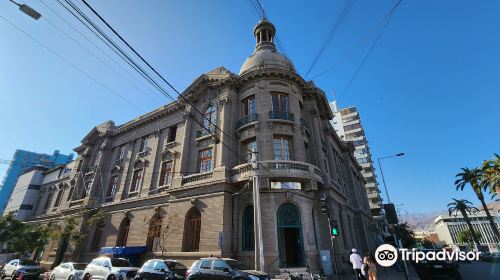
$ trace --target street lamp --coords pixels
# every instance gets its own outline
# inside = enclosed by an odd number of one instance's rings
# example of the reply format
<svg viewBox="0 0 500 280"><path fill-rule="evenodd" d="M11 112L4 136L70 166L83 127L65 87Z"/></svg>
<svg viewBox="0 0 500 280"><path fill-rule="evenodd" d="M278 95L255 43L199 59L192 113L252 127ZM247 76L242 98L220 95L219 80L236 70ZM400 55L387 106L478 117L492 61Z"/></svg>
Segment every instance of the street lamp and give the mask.
<svg viewBox="0 0 500 280"><path fill-rule="evenodd" d="M41 14L37 12L37 11L25 4L19 4L12 0L9 0L9 1L18 6L21 11L26 14L32 18L36 20L40 19L41 15Z"/></svg>
<svg viewBox="0 0 500 280"><path fill-rule="evenodd" d="M383 174L383 170L382 169L380 160L382 159L386 159L394 157L404 156L404 153L399 153L397 154L380 158L377 158L378 163L379 167L383 182L386 195L388 203L390 204L390 199L386 185L385 179Z"/></svg>

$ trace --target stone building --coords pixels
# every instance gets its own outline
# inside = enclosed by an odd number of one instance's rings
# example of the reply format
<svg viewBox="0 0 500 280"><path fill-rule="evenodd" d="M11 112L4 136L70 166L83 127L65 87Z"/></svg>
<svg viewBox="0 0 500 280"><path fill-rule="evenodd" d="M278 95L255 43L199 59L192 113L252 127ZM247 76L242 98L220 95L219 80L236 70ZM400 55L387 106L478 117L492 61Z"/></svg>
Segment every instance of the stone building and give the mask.
<svg viewBox="0 0 500 280"><path fill-rule="evenodd" d="M254 229L251 186L254 172L260 175L262 227L266 271L274 275L283 267L311 267L315 270L321 269L319 250L331 250L327 218L320 210L319 198L326 194L331 217L339 222L340 234L334 241L340 269L346 268L349 251L354 247L362 251L373 249L374 236L370 230L373 224L360 167L353 155L354 147L340 140L329 122L333 115L324 93L311 82L307 82L297 74L291 61L276 51L274 41L275 27L264 19L255 27L256 47L254 52L244 63L238 75L220 67L200 76L184 91L178 103L166 105L119 126L109 121L95 127L83 139L80 146L74 149L78 154L70 175L57 182L57 192L63 191L56 211L52 210L54 202L49 202L47 209L38 209L31 223L56 223L71 215L79 215L102 209L106 214L102 226L86 228L87 238L75 249L70 243L64 257L87 261L97 256L103 247L133 247L128 257L139 265L150 256L161 256L178 259L188 265L198 258L211 255L235 258L252 267L254 262ZM60 247L53 241L41 257L42 264L51 265L59 255ZM256 154L260 163L258 170L252 170L250 161ZM42 187L46 201L50 191Z"/></svg>

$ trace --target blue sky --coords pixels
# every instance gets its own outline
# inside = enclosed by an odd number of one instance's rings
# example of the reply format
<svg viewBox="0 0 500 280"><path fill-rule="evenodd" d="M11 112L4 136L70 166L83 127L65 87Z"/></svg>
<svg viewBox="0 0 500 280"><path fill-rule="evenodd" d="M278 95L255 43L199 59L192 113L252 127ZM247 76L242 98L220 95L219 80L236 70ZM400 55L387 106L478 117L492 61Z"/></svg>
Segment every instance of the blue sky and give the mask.
<svg viewBox="0 0 500 280"><path fill-rule="evenodd" d="M498 34L500 1L427 1L403 0L363 67L349 89L344 91L375 38L373 30L396 1L392 0L357 0L336 35L308 78L334 66L332 70L313 80L332 99L335 91L341 106L358 106L374 158L405 151L406 156L383 161L384 172L392 200L405 211L422 213L443 209L452 197L476 200L471 191L456 192L453 185L454 177L461 167L478 165L500 150L500 131L498 113L500 78L500 38ZM38 0L24 1L43 14L41 21L35 21L21 13L9 1L0 1L0 15L10 21L132 103L140 109L131 106L27 37L0 18L0 112L2 116L0 123L0 159L10 159L17 148L50 153L57 148L63 153L70 152L93 126L110 119L119 124L169 102L109 60ZM255 42L251 32L258 19L247 1L140 1L120 0L88 1L145 57L181 91L201 74L222 65L236 73L248 55L252 53ZM305 74L327 34L343 8L345 1L263 1L265 9L299 74ZM97 41L54 0L42 0L96 43ZM127 78L123 79L54 28L51 23L62 29ZM7 165L0 165L0 177L5 171Z"/></svg>

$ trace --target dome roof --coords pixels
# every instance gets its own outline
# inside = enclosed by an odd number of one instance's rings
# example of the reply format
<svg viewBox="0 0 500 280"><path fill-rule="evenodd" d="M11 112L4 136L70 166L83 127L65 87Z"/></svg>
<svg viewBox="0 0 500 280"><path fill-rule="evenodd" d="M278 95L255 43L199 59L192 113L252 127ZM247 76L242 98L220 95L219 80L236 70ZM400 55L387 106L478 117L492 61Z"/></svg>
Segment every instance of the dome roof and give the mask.
<svg viewBox="0 0 500 280"><path fill-rule="evenodd" d="M260 50L256 50L251 56L246 59L241 68L239 74L241 75L249 71L257 69L263 69L267 68L272 69L279 69L291 71L295 71L294 67L291 61L281 54L274 50L266 49L262 49Z"/></svg>
<svg viewBox="0 0 500 280"><path fill-rule="evenodd" d="M252 70L261 69L278 69L291 71L295 71L294 67L291 61L283 55L277 52L274 42L275 28L268 20L264 19L258 23L253 32L256 38L257 44L254 53L246 59L241 68L239 74L241 75Z"/></svg>

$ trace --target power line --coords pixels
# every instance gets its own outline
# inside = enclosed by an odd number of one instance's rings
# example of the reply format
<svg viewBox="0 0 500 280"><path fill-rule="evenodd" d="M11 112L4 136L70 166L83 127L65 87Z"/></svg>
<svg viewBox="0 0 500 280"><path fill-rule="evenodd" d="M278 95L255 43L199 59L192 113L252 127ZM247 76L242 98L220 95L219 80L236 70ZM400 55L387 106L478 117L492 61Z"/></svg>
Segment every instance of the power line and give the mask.
<svg viewBox="0 0 500 280"><path fill-rule="evenodd" d="M99 13L88 4L86 0L81 0L108 28L130 49L159 77L187 103L216 129L229 138L236 142L238 141L226 133L220 128L212 122L212 120L206 117L205 114L199 111L194 104L193 104L184 96L169 82L147 61L117 32ZM207 130L209 133L229 150L238 156L240 155L221 140L208 129ZM67 2L72 0L64 0ZM266 169L271 173L269 170L262 165ZM203 128L205 126L200 124ZM177 103L174 99L173 101ZM189 114L185 109L184 110Z"/></svg>
<svg viewBox="0 0 500 280"><path fill-rule="evenodd" d="M47 18L45 14L44 18L50 25L68 38L96 59L107 67L117 75L141 92L151 100L154 102L158 102L158 100L155 100L144 91L138 87L128 79L103 60L96 55L90 50L75 39Z"/></svg>
<svg viewBox="0 0 500 280"><path fill-rule="evenodd" d="M341 58L334 64L330 67L314 76L310 79L315 79L329 72L346 60L346 59L352 55L357 51L358 51L367 43L369 38L376 32L384 26L385 26L387 20L392 14L392 13L394 6L385 14L385 15L376 26L366 33L366 35L361 38L355 48L351 48L353 49Z"/></svg>
<svg viewBox="0 0 500 280"><path fill-rule="evenodd" d="M334 38L336 35L337 31L340 27L346 18L350 11L355 1L356 0L347 0L339 16L330 30L322 45L321 46L319 51L313 60L312 64L310 66L305 75L306 79L310 73L319 60L321 56L326 49L327 47Z"/></svg>
<svg viewBox="0 0 500 280"><path fill-rule="evenodd" d="M367 59L372 52L377 43L381 37L382 34L387 26L388 23L392 17L392 16L401 2L403 0L398 0L398 1L389 12L388 16L382 28L378 34L375 40L366 54L361 63L358 67L353 76L350 80L347 86L342 93L342 94L339 95L339 99L347 92L352 84L352 83L358 75L361 69L365 63Z"/></svg>
<svg viewBox="0 0 500 280"><path fill-rule="evenodd" d="M42 3L44 5L54 14L60 19L63 21L76 32L80 34L85 40L91 44L105 56L113 62L125 72L130 75L130 77L134 78L137 82L142 83L139 79L128 70L125 68L117 61L113 58L100 47L79 30L72 24L69 22L56 11L49 6L44 0L40 0ZM120 75L122 78L126 79L129 83L140 91L144 93L146 93L141 89L139 88L129 80L124 77ZM156 97L156 95L150 91L147 91L151 94ZM161 100L157 100L155 101L162 102ZM54 25L53 23L50 24ZM55 27L58 29L60 28ZM94 54L91 55L95 56ZM76 39L71 39L74 40Z"/></svg>
<svg viewBox="0 0 500 280"><path fill-rule="evenodd" d="M21 32L35 42L50 52L54 55L68 64L78 71L86 76L102 87L121 99L128 104L136 109L140 112L143 110L128 100L117 92L110 88L82 69L77 66L67 59L60 55L49 47L37 39L26 32L10 21L4 17L0 15L0 17L6 22L16 29Z"/></svg>

